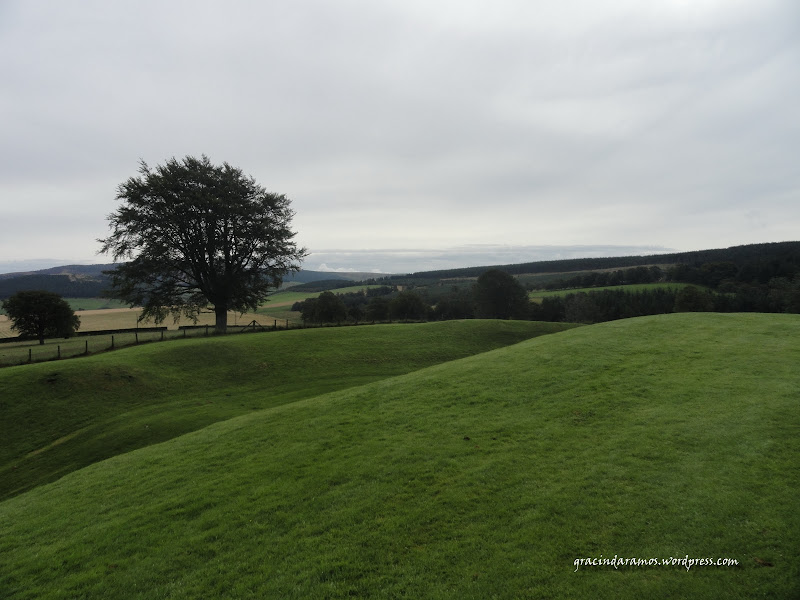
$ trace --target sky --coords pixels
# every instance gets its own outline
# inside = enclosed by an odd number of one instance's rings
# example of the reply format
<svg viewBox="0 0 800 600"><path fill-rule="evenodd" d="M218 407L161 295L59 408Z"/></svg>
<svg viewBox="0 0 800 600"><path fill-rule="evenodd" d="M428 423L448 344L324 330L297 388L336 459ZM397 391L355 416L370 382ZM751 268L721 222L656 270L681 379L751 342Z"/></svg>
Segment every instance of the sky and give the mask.
<svg viewBox="0 0 800 600"><path fill-rule="evenodd" d="M238 166L266 189L291 198L297 243L309 250L304 269L397 272L581 256L641 254L800 239L800 4L795 0L448 0L122 1L0 0L0 265L111 262L96 240L109 235L107 216L118 208L117 186L138 173L140 159L154 166L174 157L207 155L213 163Z"/></svg>

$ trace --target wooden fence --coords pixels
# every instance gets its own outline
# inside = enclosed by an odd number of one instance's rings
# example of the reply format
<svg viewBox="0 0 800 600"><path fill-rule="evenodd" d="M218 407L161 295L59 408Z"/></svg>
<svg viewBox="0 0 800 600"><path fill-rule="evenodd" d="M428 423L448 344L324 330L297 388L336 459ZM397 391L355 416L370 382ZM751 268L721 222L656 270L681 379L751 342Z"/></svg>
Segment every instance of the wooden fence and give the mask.
<svg viewBox="0 0 800 600"><path fill-rule="evenodd" d="M166 327L151 327L79 332L75 337L62 339L47 339L43 345L34 339L4 338L0 351L0 366L9 366L29 363L49 361L88 355L140 344L193 337L200 337L216 335L213 325L192 325L170 330ZM242 325L228 325L226 334L231 334L274 331L281 329L286 330L290 328L289 320L279 322L276 318L271 325L265 325L255 321Z"/></svg>

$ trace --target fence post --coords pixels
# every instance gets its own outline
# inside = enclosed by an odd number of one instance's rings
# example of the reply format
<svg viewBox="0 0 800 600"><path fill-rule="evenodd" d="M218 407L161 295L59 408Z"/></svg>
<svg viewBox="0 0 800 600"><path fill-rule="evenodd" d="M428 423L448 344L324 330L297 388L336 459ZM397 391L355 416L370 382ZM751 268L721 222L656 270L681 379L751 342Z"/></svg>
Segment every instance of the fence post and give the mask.
<svg viewBox="0 0 800 600"><path fill-rule="evenodd" d="M138 329L135 333L135 343L137 344L139 343L138 336Z"/></svg>
<svg viewBox="0 0 800 600"><path fill-rule="evenodd" d="M161 333L161 341L164 341L164 331L162 328Z"/></svg>
<svg viewBox="0 0 800 600"><path fill-rule="evenodd" d="M33 349L29 348L29 354L28 361L29 363L32 362L32 350Z"/></svg>
<svg viewBox="0 0 800 600"><path fill-rule="evenodd" d="M185 327L183 330L183 337L186 338L186 333L187 329Z"/></svg>
<svg viewBox="0 0 800 600"><path fill-rule="evenodd" d="M57 348L57 358L60 359L61 357L61 352L60 345L58 345Z"/></svg>
<svg viewBox="0 0 800 600"><path fill-rule="evenodd" d="M114 349L114 335L112 335L111 338L111 349Z"/></svg>
<svg viewBox="0 0 800 600"><path fill-rule="evenodd" d="M88 340L89 339L85 340L85 355L88 355Z"/></svg>

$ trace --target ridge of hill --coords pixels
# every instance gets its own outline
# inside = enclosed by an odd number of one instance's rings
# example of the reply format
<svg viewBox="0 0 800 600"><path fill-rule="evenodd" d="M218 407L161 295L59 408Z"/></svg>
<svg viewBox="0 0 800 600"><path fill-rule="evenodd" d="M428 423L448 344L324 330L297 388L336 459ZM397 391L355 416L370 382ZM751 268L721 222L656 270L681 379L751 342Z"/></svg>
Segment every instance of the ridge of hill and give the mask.
<svg viewBox="0 0 800 600"><path fill-rule="evenodd" d="M66 297L77 298L102 297L110 281L102 272L114 268L114 264L103 264L101 265L68 265L40 270L32 272L0 274L0 300L6 298L19 291L37 289L54 292ZM330 272L303 270L298 272L287 274L283 284L301 284L325 280L336 280L344 282L361 280L377 276L382 277L386 274L340 272Z"/></svg>
<svg viewBox="0 0 800 600"><path fill-rule="evenodd" d="M578 328L395 377L240 416L175 439L103 461L0 504L0 595L6 598L95 597L469 598L560 597L790 598L800 593L799 437L800 319L794 315L684 313L617 321ZM580 566L578 559L668 560L668 565ZM737 559L736 567L674 561ZM270 392L259 387L240 392L249 401Z"/></svg>
<svg viewBox="0 0 800 600"><path fill-rule="evenodd" d="M492 267L515 275L551 273L566 273L659 264L679 264L699 266L705 263L731 262L740 266L745 265L784 264L791 265L791 269L796 270L800 264L800 242L789 241L735 246L727 248L652 255L598 258L568 259L490 266L479 266L455 269L427 271L404 275L395 275L379 273L330 272L304 270L286 275L284 284L304 284L314 282L327 282L327 288L335 288L335 280L348 281L372 280L397 284L418 281L442 279L474 278ZM107 284L107 279L101 272L114 266L113 265L70 265L40 270L36 272L0 274L0 300L24 289L42 289L59 293L64 297L100 297Z"/></svg>
<svg viewBox="0 0 800 600"><path fill-rule="evenodd" d="M499 269L514 275L545 273L563 273L654 265L677 264L700 265L704 263L731 262L738 264L750 262L790 261L795 263L800 262L800 241L787 241L734 246L725 248L658 254L572 259L564 259L490 266L479 266L453 269L419 272L407 275L393 275L387 279L437 279L469 277L476 277L488 269Z"/></svg>

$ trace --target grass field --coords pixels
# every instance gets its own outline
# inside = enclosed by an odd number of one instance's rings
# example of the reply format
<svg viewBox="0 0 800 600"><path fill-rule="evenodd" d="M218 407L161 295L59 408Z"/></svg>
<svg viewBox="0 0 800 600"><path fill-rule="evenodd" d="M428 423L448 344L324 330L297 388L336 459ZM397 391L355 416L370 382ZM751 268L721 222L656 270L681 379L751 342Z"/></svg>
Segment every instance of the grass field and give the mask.
<svg viewBox="0 0 800 600"><path fill-rule="evenodd" d="M135 328L141 309L132 309L117 301L100 298L65 298L81 320L81 331L106 330L112 329ZM235 312L229 312L229 325L248 323L254 320L265 326L274 325L274 320L283 321L289 319L290 323L297 324L300 320L298 312L291 311L291 306L298 301L319 296L320 292L302 292L282 291L274 294L255 312L242 315ZM11 329L11 323L5 314L0 313L0 338L15 337L17 333ZM198 324L214 325L214 312L199 315ZM190 320L184 319L176 323L169 317L162 325L175 329L180 325L194 324ZM362 285L334 290L334 293L356 292L368 288L378 286ZM142 326L151 326L156 325L151 321L140 324Z"/></svg>
<svg viewBox="0 0 800 600"><path fill-rule="evenodd" d="M77 312L95 310L112 309L127 308L126 304L118 300L103 298L64 298L70 305L73 310Z"/></svg>
<svg viewBox="0 0 800 600"><path fill-rule="evenodd" d="M17 365L29 362L40 362L60 358L67 358L106 351L113 347L118 348L139 343L192 336L206 335L204 330L196 330L188 333L177 329L182 324L193 325L192 321L183 320L176 323L169 319L160 325L170 329L163 335L159 332L116 333L110 334L46 339L44 345L40 345L38 340L13 341L0 344L0 366ZM109 309L86 310L76 313L81 320L80 332L137 328L137 322L141 309L117 308ZM285 318L276 324L277 317L269 317L264 314L250 313L243 315L236 313L229 313L229 323L234 331L236 325L248 324L254 321L265 327L286 327ZM11 330L11 322L5 316L0 316L0 338L16 338L18 332ZM213 332L215 316L211 314L201 314L196 324L208 326ZM140 327L154 326L153 322L143 322Z"/></svg>
<svg viewBox="0 0 800 600"><path fill-rule="evenodd" d="M564 324L521 322L473 321L318 329L182 340L136 347L71 361L0 369L0 385L4 397L0 409L0 498L23 491L68 472L122 452L175 437L225 418L404 373L571 327Z"/></svg>
<svg viewBox="0 0 800 600"><path fill-rule="evenodd" d="M39 365L1 370L5 412L23 402L33 414L12 419L40 435L38 416L87 409L64 430L55 430L29 444L21 433L13 444L19 454L47 455L66 429L82 436L81 423L101 410L130 416L134 430L176 420L172 408L181 401L204 407L241 405L241 415L172 439L99 462L0 503L0 596L7 598L665 598L795 598L800 596L800 462L800 371L800 319L795 315L685 313L616 321L573 329L395 376L377 377L325 394L323 385L274 405L275 387L250 363L236 370L242 355L216 345L227 340L180 345L162 344L113 354L51 366ZM739 566L575 567L575 559L607 557L736 558ZM392 366L397 345L390 341L370 348L360 361L343 360L355 373L377 361ZM136 419L136 404L157 388L151 378L173 387L146 421ZM421 353L443 335L433 324L422 324L430 339L413 347ZM193 372L216 384L179 391ZM312 376L322 355L301 358ZM124 382L135 381L141 393L134 398ZM316 330L335 335L359 329ZM287 350L285 361L302 362Z"/></svg>
<svg viewBox="0 0 800 600"><path fill-rule="evenodd" d="M621 290L634 293L644 291L659 289L679 289L691 284L675 283L650 283L646 284L636 284L609 286L605 286L586 288L565 289L561 290L535 290L528 293L531 300L540 300L545 297L562 296L575 293L586 293L604 290Z"/></svg>

